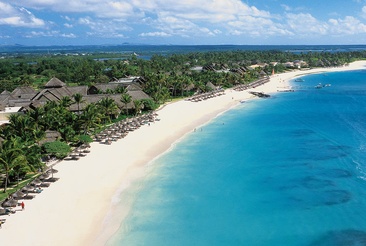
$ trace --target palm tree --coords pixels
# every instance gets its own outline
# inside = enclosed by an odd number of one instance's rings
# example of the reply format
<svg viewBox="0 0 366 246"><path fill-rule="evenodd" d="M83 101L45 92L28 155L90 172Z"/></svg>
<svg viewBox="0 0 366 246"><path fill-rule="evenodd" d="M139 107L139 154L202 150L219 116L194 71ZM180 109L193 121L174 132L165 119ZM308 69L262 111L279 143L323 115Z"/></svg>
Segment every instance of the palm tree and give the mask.
<svg viewBox="0 0 366 246"><path fill-rule="evenodd" d="M83 97L84 96L79 93L77 93L73 95L73 100L74 98L75 103L77 103L78 108L78 112L77 112L79 115L80 111L80 104L84 102Z"/></svg>
<svg viewBox="0 0 366 246"><path fill-rule="evenodd" d="M135 100L133 101L135 108L135 115L138 115L143 107L144 106L143 101L139 100Z"/></svg>
<svg viewBox="0 0 366 246"><path fill-rule="evenodd" d="M104 111L105 116L107 116L110 122L111 119L117 117L115 116L119 113L119 109L116 103L112 98L107 97L102 99L98 102L98 105L101 109L103 113Z"/></svg>
<svg viewBox="0 0 366 246"><path fill-rule="evenodd" d="M9 184L9 176L10 172L14 170L15 168L19 168L22 166L26 166L27 162L26 156L22 153L21 149L16 139L12 138L11 140L5 140L0 150L0 164L5 174L4 194L5 193L6 193L8 182Z"/></svg>
<svg viewBox="0 0 366 246"><path fill-rule="evenodd" d="M121 95L121 97L120 101L124 104L126 115L128 115L128 104L132 101L132 97L129 94L125 93Z"/></svg>
<svg viewBox="0 0 366 246"><path fill-rule="evenodd" d="M80 116L80 124L83 129L83 133L86 134L91 130L89 129L94 129L99 126L100 122L101 124L102 115L95 104L88 104Z"/></svg>
<svg viewBox="0 0 366 246"><path fill-rule="evenodd" d="M43 124L42 119L45 113L44 108L45 107L37 107L33 109L28 111L27 114L27 116L31 118L34 123L39 126Z"/></svg>
<svg viewBox="0 0 366 246"><path fill-rule="evenodd" d="M61 106L67 108L73 103L70 97L69 96L66 96L62 97L59 103Z"/></svg>
<svg viewBox="0 0 366 246"><path fill-rule="evenodd" d="M21 137L20 138L24 141L32 141L33 132L36 127L35 126L34 122L31 118L26 115L16 114L11 114L9 117L9 123L7 126L7 131L4 131L9 135L5 137L7 138L15 136Z"/></svg>

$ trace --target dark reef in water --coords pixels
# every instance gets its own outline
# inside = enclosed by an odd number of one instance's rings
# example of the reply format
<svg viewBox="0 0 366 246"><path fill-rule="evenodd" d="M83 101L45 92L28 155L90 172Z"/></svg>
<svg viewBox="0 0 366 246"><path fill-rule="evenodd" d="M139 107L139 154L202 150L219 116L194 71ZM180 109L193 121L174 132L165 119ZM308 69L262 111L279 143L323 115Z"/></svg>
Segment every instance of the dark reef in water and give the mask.
<svg viewBox="0 0 366 246"><path fill-rule="evenodd" d="M330 231L313 242L308 246L365 246L366 244L366 232L361 230L347 229L349 230L331 231Z"/></svg>
<svg viewBox="0 0 366 246"><path fill-rule="evenodd" d="M307 188L310 189L322 189L331 186L335 186L334 182L330 180L319 179L314 177L307 177L302 180L302 185Z"/></svg>

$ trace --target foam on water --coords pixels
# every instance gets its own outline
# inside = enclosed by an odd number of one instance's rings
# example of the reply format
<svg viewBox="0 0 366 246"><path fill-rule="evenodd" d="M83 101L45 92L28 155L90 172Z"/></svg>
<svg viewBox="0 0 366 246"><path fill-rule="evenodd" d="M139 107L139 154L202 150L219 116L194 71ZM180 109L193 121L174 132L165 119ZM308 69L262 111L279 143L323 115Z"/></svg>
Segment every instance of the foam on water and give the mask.
<svg viewBox="0 0 366 246"><path fill-rule="evenodd" d="M366 198L365 194L366 178L366 71L361 71L315 74L304 77L305 82L294 82L299 89L293 93L278 94L268 99L249 101L227 112L180 141L168 152L155 160L144 180L139 181L133 195L122 191L120 200L133 198L131 211L122 223L119 231L108 241L108 245L288 245L366 245ZM313 87L319 83L332 85L319 89Z"/></svg>

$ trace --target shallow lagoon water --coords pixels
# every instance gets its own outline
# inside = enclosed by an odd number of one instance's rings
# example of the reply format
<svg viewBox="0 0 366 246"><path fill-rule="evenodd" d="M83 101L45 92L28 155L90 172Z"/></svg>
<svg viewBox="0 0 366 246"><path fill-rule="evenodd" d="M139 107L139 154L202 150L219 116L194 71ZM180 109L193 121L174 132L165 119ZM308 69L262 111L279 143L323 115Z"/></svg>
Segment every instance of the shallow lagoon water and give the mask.
<svg viewBox="0 0 366 246"><path fill-rule="evenodd" d="M133 185L136 191L122 193L120 199L133 201L130 213L122 223L119 231L108 241L107 245L289 245L366 245L366 126L366 71L359 71L316 74L305 76L303 82L292 82L297 91L290 93L278 93L270 98L249 101L221 115L206 125L189 134L165 154L151 163L146 178ZM332 85L319 89L314 88L319 83Z"/></svg>

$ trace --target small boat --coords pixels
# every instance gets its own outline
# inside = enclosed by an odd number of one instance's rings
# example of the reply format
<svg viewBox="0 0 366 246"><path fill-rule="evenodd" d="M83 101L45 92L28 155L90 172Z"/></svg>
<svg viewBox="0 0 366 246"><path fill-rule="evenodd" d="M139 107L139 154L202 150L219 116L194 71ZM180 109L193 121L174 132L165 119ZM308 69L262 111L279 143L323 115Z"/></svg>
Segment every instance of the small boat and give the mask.
<svg viewBox="0 0 366 246"><path fill-rule="evenodd" d="M323 87L324 86L320 83L314 87L317 89L319 89Z"/></svg>
<svg viewBox="0 0 366 246"><path fill-rule="evenodd" d="M330 84L325 84L324 87L330 87L332 85Z"/></svg>
<svg viewBox="0 0 366 246"><path fill-rule="evenodd" d="M295 78L295 82L303 82L305 81L301 78L297 78L296 80Z"/></svg>

